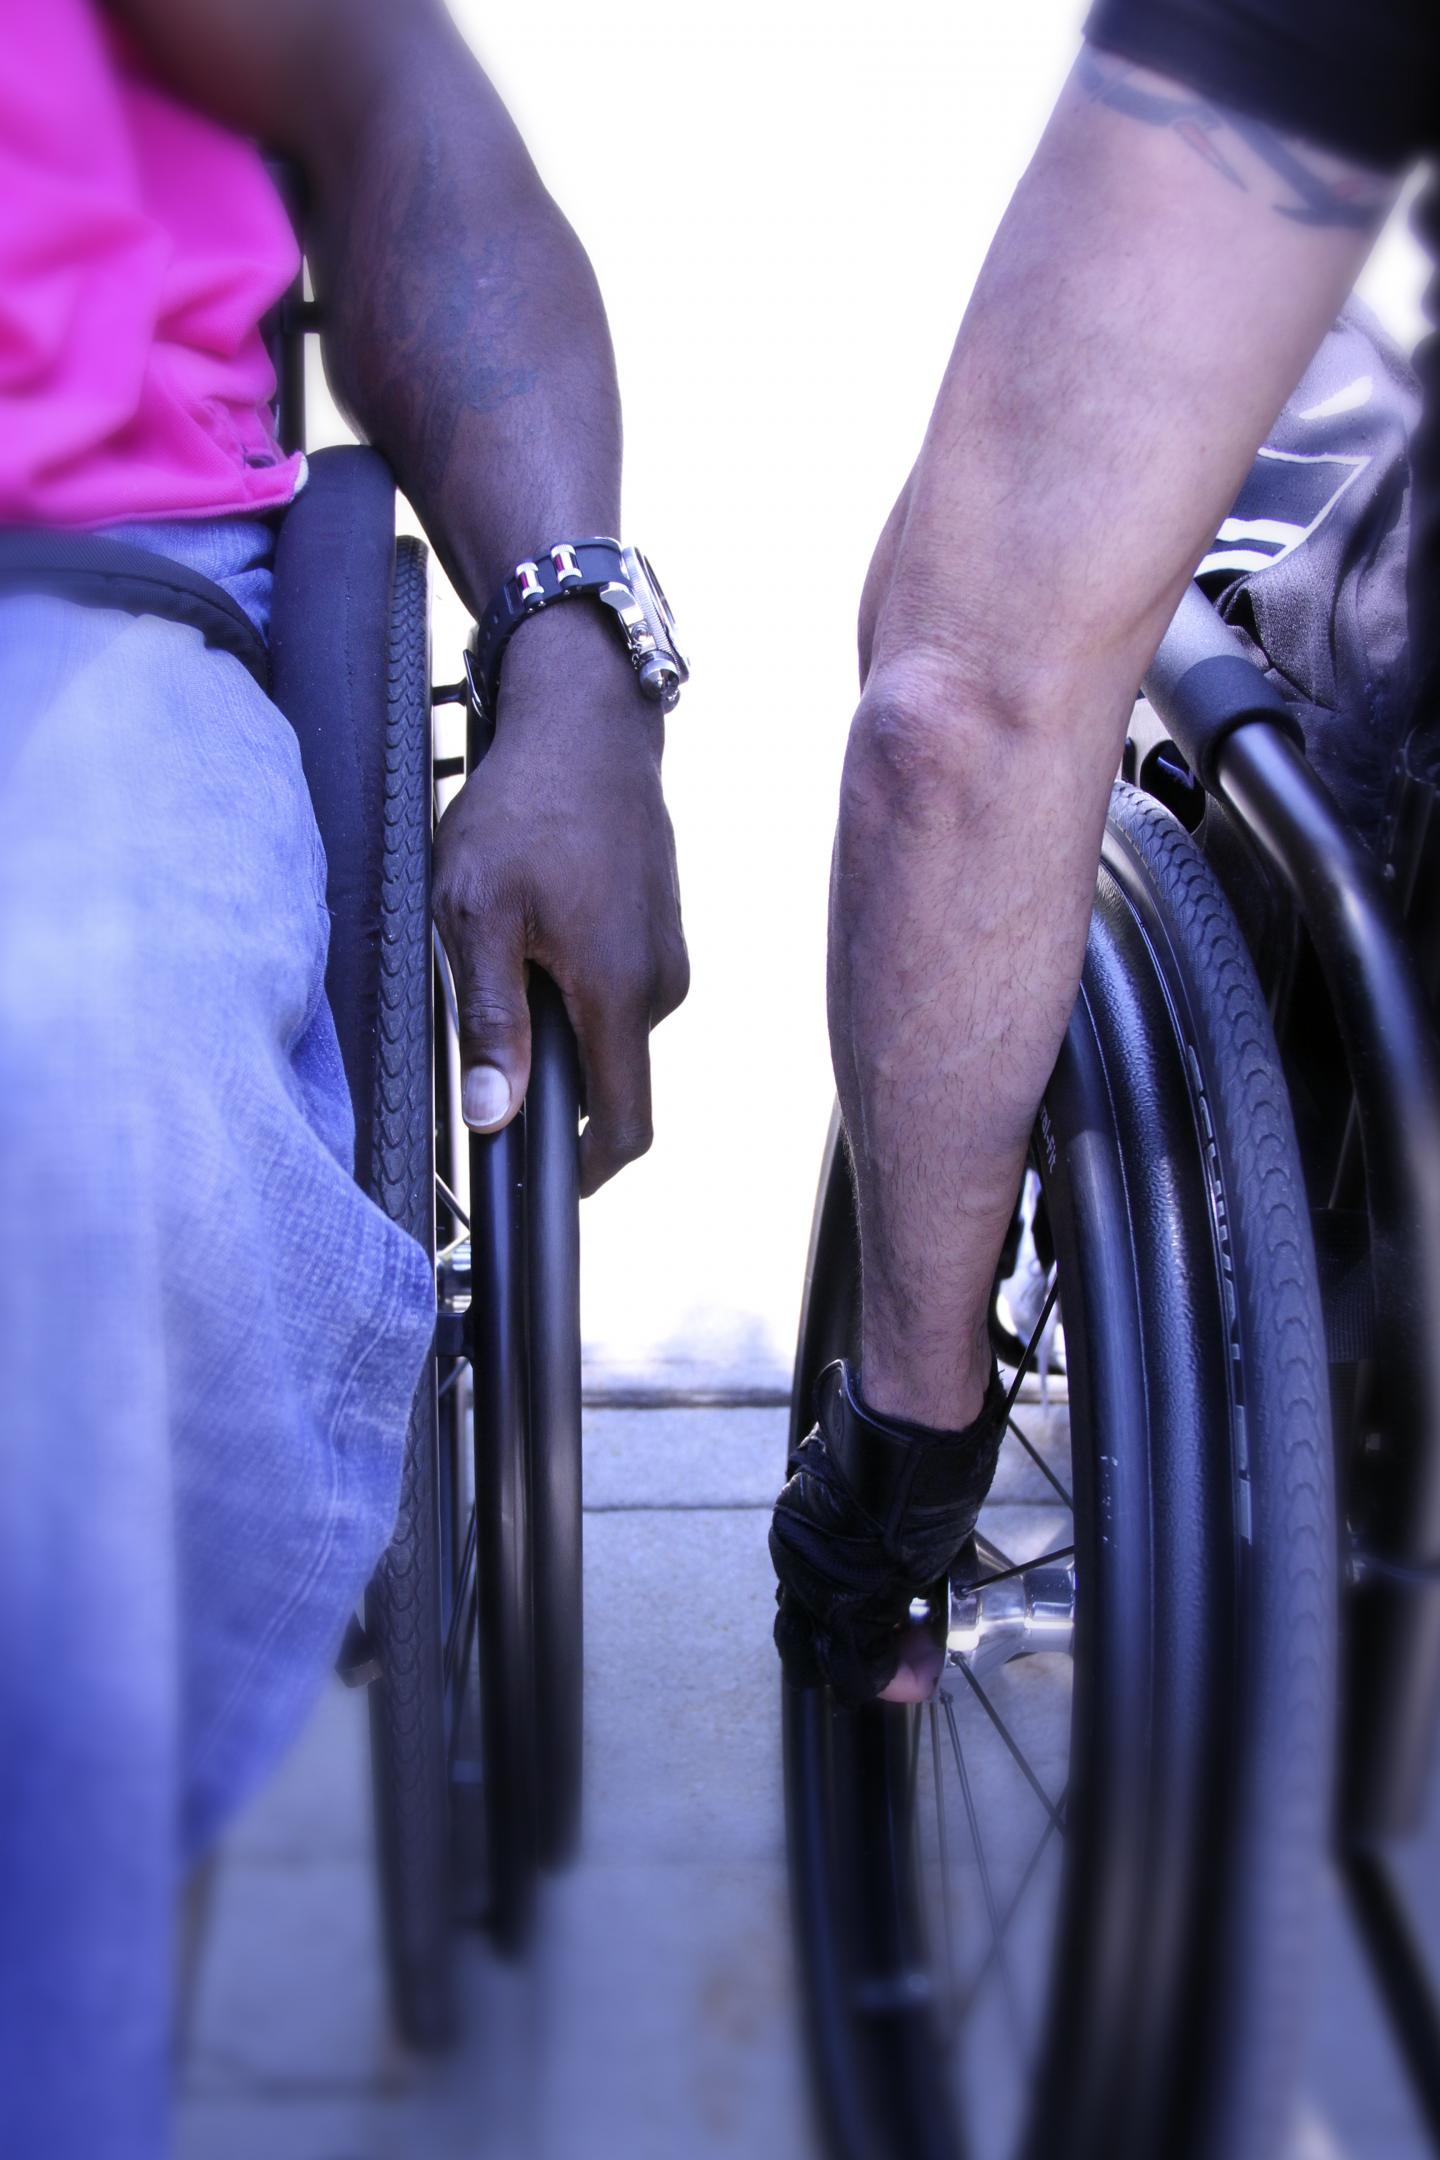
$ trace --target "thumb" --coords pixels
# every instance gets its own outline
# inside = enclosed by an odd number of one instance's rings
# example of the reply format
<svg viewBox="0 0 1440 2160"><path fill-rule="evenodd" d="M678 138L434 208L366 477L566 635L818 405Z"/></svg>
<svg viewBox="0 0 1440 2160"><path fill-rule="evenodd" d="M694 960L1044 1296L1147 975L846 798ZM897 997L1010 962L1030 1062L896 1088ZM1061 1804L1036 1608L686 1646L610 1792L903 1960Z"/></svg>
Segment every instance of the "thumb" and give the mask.
<svg viewBox="0 0 1440 2160"><path fill-rule="evenodd" d="M465 1124L472 1129L490 1133L504 1128L522 1105L530 1076L531 1030L523 961L518 947L502 957L492 953L478 966L471 965L457 989L461 1069L461 1109Z"/></svg>

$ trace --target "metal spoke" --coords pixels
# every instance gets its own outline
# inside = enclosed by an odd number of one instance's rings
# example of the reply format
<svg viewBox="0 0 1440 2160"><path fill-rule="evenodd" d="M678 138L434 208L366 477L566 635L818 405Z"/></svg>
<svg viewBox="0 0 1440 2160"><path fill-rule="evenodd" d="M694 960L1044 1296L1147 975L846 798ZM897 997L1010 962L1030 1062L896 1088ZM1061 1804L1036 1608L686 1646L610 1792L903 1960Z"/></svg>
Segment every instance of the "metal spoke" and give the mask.
<svg viewBox="0 0 1440 2160"><path fill-rule="evenodd" d="M1028 2052L1008 1960L1005 1956L994 1889L981 1835L979 1821L962 1748L952 1699L944 1693L941 1698L955 1760L973 1848L980 1877L993 1949L998 1963L1017 2050L1023 2062Z"/></svg>
<svg viewBox="0 0 1440 2160"><path fill-rule="evenodd" d="M1016 1369L1015 1376L1006 1399L1004 1414L1008 1423L1026 1371L1035 1353L1056 1300L1058 1289L1058 1269L1052 1268L1049 1288L1028 1344Z"/></svg>
<svg viewBox="0 0 1440 2160"><path fill-rule="evenodd" d="M1000 1923L1000 1938L1002 1943L1010 1931L1022 1902L1057 1829L1057 1820L1047 1821L1038 1842L1034 1848ZM993 1944L984 1954L959 2008L957 2021L962 2023L970 2014L998 1953L997 1946ZM1063 1818L1058 1825L1063 1836ZM1062 1816L1064 1800L1062 1795Z"/></svg>
<svg viewBox="0 0 1440 2160"><path fill-rule="evenodd" d="M1008 1428L1035 1465L1067 1507L1073 1511L1073 1500L1071 1494L1056 1474L1044 1460L1036 1448L1014 1419L1010 1416L1007 1420Z"/></svg>
<svg viewBox="0 0 1440 2160"><path fill-rule="evenodd" d="M1008 1728L981 1685L965 1664L961 1663L958 1668L974 1693L1021 1773L1055 1826L1059 1827L1057 1810Z"/></svg>
<svg viewBox="0 0 1440 2160"><path fill-rule="evenodd" d="M453 978L446 953L437 928L432 925L432 949L441 986L442 997L451 1029L458 1035L459 1031L459 1020L458 1007Z"/></svg>
<svg viewBox="0 0 1440 2160"><path fill-rule="evenodd" d="M463 1367L463 1361L457 1360L451 1371L439 1384L436 1397L437 1403L444 1400L456 1385Z"/></svg>
<svg viewBox="0 0 1440 2160"><path fill-rule="evenodd" d="M472 1507L456 1579L456 1591L443 1653L443 1670L447 1680L451 1677L464 1624L470 1579L475 1568L477 1544L477 1515Z"/></svg>
<svg viewBox="0 0 1440 2160"><path fill-rule="evenodd" d="M995 1575L1003 1575L1015 1565L1010 1558L985 1532L977 1530L975 1537L976 1554ZM993 1579L988 1575L983 1579Z"/></svg>
<svg viewBox="0 0 1440 2160"><path fill-rule="evenodd" d="M462 1599L456 1610L464 1617L459 1644L465 1655L457 1659L453 1669L447 1676L447 1690L448 1752L453 1763L456 1748L461 1740L461 1711L470 1670L470 1649L476 1638L478 1627L479 1571L471 1574L467 1591L462 1581Z"/></svg>
<svg viewBox="0 0 1440 2160"><path fill-rule="evenodd" d="M980 1590L992 1584L1009 1579L1073 1556L1075 1549L1072 1544L1021 1562L1011 1563L996 1571L982 1576L963 1586L968 1590Z"/></svg>
<svg viewBox="0 0 1440 2160"><path fill-rule="evenodd" d="M927 1707L930 1732L944 1926L946 1979L946 2012L948 2021L958 2022L959 1996L954 1938L947 1821L937 1705L933 1697Z"/></svg>
<svg viewBox="0 0 1440 2160"><path fill-rule="evenodd" d="M435 1183L438 1194L449 1211L468 1233L470 1228L469 1215L441 1173L436 1170Z"/></svg>

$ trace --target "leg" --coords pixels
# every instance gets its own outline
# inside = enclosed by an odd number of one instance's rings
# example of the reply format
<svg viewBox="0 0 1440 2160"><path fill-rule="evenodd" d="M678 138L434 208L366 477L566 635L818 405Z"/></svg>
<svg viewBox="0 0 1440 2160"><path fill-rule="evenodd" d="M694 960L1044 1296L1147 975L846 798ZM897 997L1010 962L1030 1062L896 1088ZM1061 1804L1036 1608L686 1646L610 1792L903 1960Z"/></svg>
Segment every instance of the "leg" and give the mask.
<svg viewBox="0 0 1440 2160"><path fill-rule="evenodd" d="M324 997L323 869L292 739L240 668L172 626L12 601L0 649L0 1354L6 1397L5 1503L0 1512L0 1633L13 1648L0 1683L8 1770L0 1800L0 1902L22 1955L5 1960L0 2142L6 2150L138 2160L164 2150L176 1895L182 1875L293 1732L387 1531L395 1500L406 1407L434 1315L424 1261L360 1196L348 1174L349 1111Z"/></svg>

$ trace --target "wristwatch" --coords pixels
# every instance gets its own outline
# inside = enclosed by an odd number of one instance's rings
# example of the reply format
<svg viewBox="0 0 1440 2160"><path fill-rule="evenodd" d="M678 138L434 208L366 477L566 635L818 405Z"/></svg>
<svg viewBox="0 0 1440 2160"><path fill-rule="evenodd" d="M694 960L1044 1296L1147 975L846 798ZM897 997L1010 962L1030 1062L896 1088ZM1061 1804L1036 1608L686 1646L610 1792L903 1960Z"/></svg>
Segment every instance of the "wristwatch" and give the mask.
<svg viewBox="0 0 1440 2160"><path fill-rule="evenodd" d="M668 713L674 708L691 670L677 643L673 614L659 581L643 553L606 536L557 543L534 559L520 562L478 624L472 649L466 653L466 669L472 697L482 717L494 724L502 655L511 636L526 619L557 603L586 598L596 600L614 621L635 670L641 692Z"/></svg>

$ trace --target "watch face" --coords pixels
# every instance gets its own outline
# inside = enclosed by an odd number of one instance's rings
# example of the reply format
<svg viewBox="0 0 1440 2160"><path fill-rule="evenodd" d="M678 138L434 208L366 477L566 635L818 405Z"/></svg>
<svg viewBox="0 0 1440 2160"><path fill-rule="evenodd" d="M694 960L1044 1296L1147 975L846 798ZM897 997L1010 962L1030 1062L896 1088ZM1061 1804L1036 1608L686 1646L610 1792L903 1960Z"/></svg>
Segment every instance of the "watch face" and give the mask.
<svg viewBox="0 0 1440 2160"><path fill-rule="evenodd" d="M639 549L628 548L623 553L635 584L640 587L639 596L646 605L678 665L683 679L688 678L689 668L678 644L673 613L662 585L649 560Z"/></svg>

